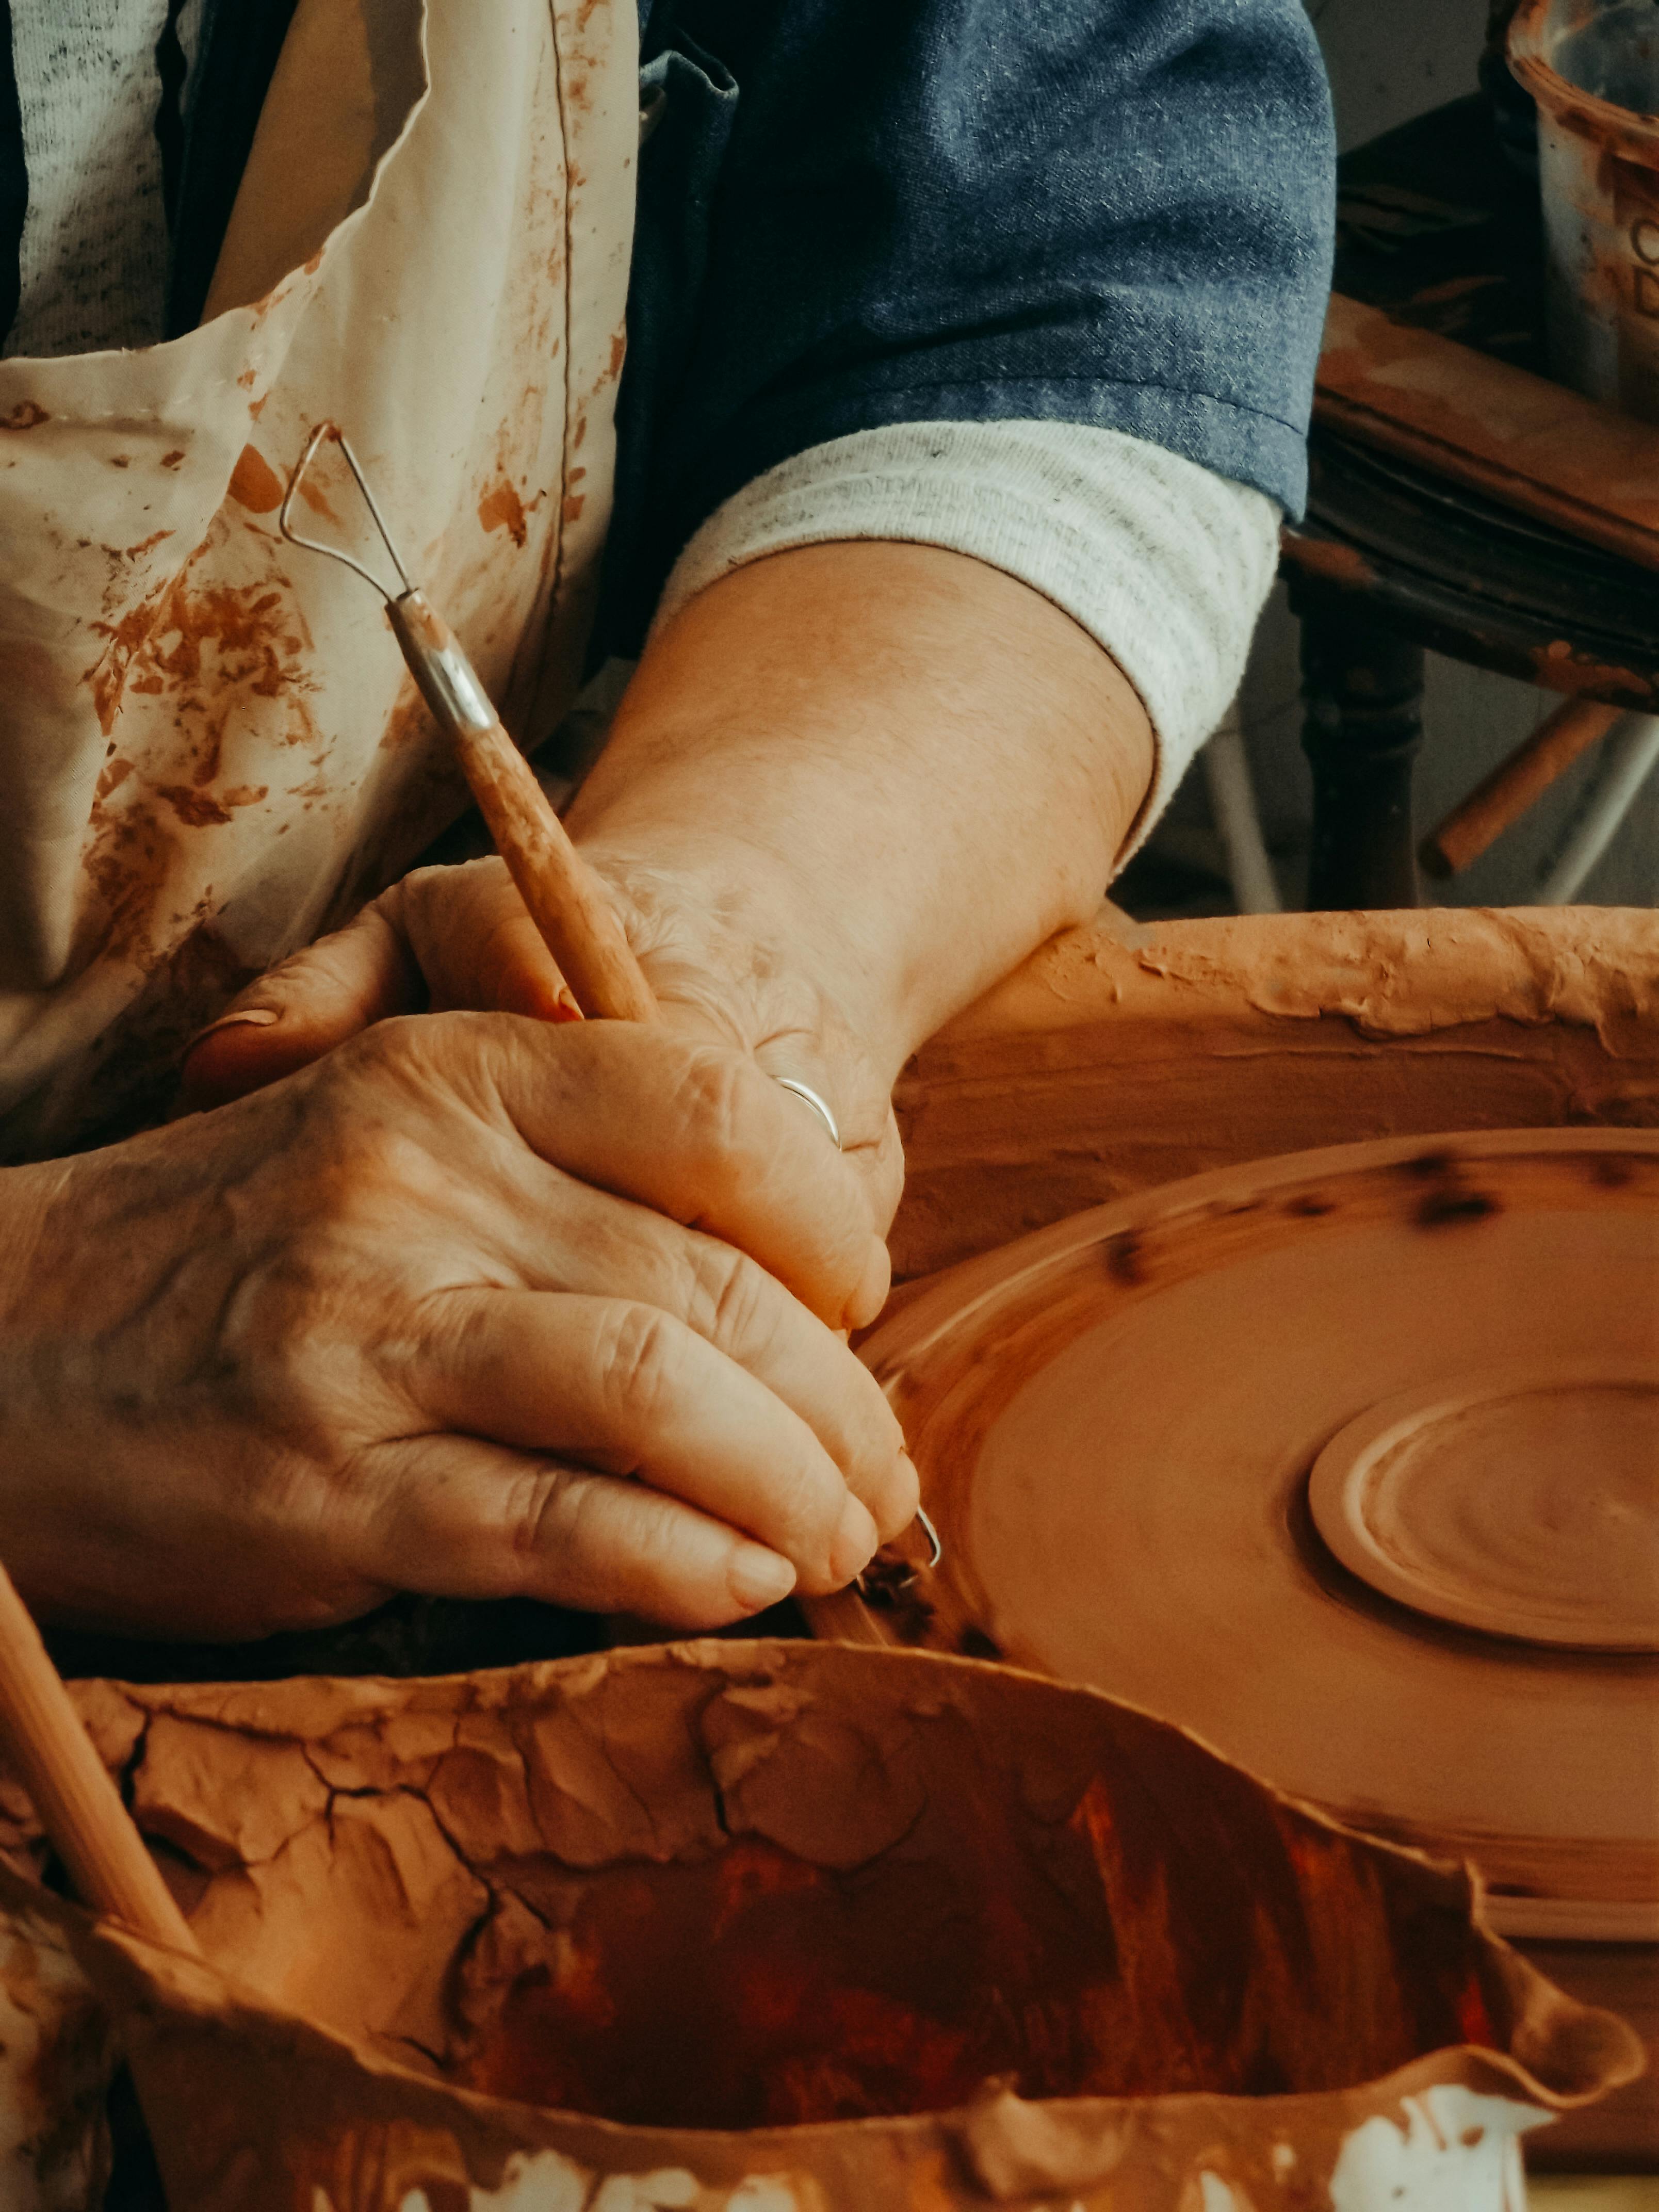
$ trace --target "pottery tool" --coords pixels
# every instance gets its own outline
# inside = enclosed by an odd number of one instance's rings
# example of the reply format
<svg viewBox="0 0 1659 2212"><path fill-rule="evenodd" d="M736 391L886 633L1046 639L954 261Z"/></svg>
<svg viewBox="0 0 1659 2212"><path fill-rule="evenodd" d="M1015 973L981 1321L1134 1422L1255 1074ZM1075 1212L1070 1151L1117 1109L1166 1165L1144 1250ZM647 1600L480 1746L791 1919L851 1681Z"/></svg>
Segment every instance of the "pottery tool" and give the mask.
<svg viewBox="0 0 1659 2212"><path fill-rule="evenodd" d="M659 1008L603 884L577 853L531 768L501 724L466 653L448 626L411 579L352 447L335 424L325 422L313 432L290 480L278 517L281 532L291 543L343 563L379 592L405 662L426 703L452 745L500 854L583 1015L649 1022L659 1019ZM295 501L320 447L337 443L367 506L402 589L394 592L349 551L297 532L291 521Z"/></svg>
<svg viewBox="0 0 1659 2212"><path fill-rule="evenodd" d="M4 1569L0 1566L0 1730L7 1752L83 1904L158 1943L192 1953L199 1947L162 1879L44 1647L40 1633Z"/></svg>
<svg viewBox="0 0 1659 2212"><path fill-rule="evenodd" d="M580 1014L647 1022L659 1019L659 1009L601 881L580 857L527 763L502 726L461 644L410 575L354 451L337 425L325 422L313 429L291 477L277 519L288 541L343 563L379 592L408 667L434 718L450 741L497 847L545 944L574 994ZM291 521L295 501L318 452L327 443L338 445L402 588L395 593L349 551L297 532ZM777 1077L780 1086L801 1098L822 1120L838 1152L842 1145L834 1114L817 1091L795 1079ZM925 1514L917 1516L934 1565L941 1556L938 1534Z"/></svg>

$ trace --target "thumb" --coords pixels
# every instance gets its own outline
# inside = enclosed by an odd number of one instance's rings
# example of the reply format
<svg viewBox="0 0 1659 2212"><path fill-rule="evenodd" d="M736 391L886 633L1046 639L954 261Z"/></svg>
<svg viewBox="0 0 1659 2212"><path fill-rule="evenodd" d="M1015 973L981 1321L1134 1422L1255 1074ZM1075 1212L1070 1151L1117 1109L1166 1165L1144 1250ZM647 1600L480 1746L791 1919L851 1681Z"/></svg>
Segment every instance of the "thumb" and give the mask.
<svg viewBox="0 0 1659 2212"><path fill-rule="evenodd" d="M362 910L347 927L289 957L243 991L223 1014L193 1042L183 1065L178 1111L192 1112L216 1106L264 1086L310 1063L362 1030L386 1017L415 1010L424 1000L420 974L402 933L378 901Z"/></svg>
<svg viewBox="0 0 1659 2212"><path fill-rule="evenodd" d="M311 1063L362 1030L387 1017L426 1009L515 1012L553 1021L580 1018L575 1002L499 859L427 868L404 878L362 911L347 927L290 957L240 994L224 1014L194 1042L185 1060L178 1110L188 1113L229 1102Z"/></svg>

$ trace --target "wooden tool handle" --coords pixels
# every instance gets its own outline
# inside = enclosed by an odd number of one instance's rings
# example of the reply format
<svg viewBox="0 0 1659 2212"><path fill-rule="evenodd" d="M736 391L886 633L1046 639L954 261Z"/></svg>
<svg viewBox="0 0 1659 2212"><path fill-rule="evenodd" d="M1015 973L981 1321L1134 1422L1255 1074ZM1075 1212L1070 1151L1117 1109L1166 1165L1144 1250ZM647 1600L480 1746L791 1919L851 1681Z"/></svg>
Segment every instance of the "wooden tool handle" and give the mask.
<svg viewBox="0 0 1659 2212"><path fill-rule="evenodd" d="M1530 736L1471 792L1422 843L1419 856L1426 872L1443 879L1470 864L1531 806L1580 756L1604 735L1624 709L1586 700L1569 699L1554 709Z"/></svg>
<svg viewBox="0 0 1659 2212"><path fill-rule="evenodd" d="M454 635L417 590L390 603L387 614L422 693L453 743L471 791L528 909L585 1015L643 1022L659 1019L659 1010L603 883L580 858L530 767L494 713Z"/></svg>
<svg viewBox="0 0 1659 2212"><path fill-rule="evenodd" d="M456 733L455 745L467 781L527 908L586 1015L641 1022L657 1021L660 1012L604 884L578 854L530 767L498 720L488 731L467 730Z"/></svg>
<svg viewBox="0 0 1659 2212"><path fill-rule="evenodd" d="M0 1734L52 1843L64 1861L82 1900L97 1912L118 1920L156 1942L193 1953L199 1948L107 1772L42 1644L39 1632L3 1568L0 1566Z"/></svg>

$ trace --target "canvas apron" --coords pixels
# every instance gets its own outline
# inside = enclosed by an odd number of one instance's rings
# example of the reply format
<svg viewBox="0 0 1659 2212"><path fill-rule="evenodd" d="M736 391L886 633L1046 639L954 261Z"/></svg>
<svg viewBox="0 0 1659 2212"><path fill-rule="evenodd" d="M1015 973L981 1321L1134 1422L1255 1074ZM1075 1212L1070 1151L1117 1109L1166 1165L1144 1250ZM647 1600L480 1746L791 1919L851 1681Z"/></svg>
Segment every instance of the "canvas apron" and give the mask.
<svg viewBox="0 0 1659 2212"><path fill-rule="evenodd" d="M313 422L333 417L350 436L414 573L460 634L512 731L532 743L550 730L576 688L611 497L613 395L621 364L638 127L635 0L300 0L263 113L200 328L154 349L0 365L0 1157L43 1154L107 1121L244 980L316 934L400 872L460 805L460 790L371 591L337 566L285 544L276 526L282 487ZM335 451L305 528L366 549Z"/></svg>

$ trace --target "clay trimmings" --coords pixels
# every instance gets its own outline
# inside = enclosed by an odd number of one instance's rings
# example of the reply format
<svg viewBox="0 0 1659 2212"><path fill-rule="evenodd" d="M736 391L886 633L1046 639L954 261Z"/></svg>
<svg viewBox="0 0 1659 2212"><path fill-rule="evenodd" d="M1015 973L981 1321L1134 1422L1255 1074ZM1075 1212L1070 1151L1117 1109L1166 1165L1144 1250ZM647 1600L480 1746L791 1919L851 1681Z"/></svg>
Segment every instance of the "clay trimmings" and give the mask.
<svg viewBox="0 0 1659 2212"><path fill-rule="evenodd" d="M1365 2082L1453 2044L1519 2056L1531 2100L1590 2089L1622 2031L1567 2004L1470 1922L1468 1879L1357 1838L1295 1808L1177 1731L1091 1693L966 1663L830 1647L710 1644L422 1684L337 1683L80 1692L130 1769L139 1820L187 1860L191 1921L209 1960L269 1999L430 2079L639 2125L737 2129L959 2107L1000 2079L1024 2096L1322 2093Z"/></svg>

